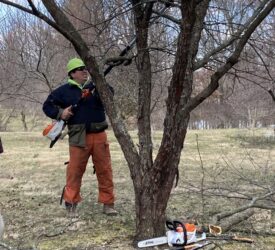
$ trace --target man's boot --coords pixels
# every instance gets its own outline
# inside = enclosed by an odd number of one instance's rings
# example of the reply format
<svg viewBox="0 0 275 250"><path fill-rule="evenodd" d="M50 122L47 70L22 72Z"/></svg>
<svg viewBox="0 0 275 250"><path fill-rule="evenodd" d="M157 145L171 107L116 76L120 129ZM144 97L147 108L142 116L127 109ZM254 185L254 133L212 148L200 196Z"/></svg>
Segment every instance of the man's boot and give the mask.
<svg viewBox="0 0 275 250"><path fill-rule="evenodd" d="M103 209L103 213L107 215L112 216L118 215L118 213L114 208L114 204L104 204Z"/></svg>
<svg viewBox="0 0 275 250"><path fill-rule="evenodd" d="M77 205L77 203L73 204L70 203L65 201L65 207L67 212L70 217L76 217L77 215L76 209Z"/></svg>

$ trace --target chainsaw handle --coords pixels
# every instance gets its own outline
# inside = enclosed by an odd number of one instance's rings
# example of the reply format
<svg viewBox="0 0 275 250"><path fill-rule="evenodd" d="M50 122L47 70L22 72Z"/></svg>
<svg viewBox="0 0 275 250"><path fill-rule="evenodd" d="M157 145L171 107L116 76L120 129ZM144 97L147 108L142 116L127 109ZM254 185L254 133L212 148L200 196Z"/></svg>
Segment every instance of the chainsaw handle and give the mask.
<svg viewBox="0 0 275 250"><path fill-rule="evenodd" d="M184 229L185 229L185 225L180 221L178 220L174 220L173 222L175 230L176 230L176 228L180 226L181 227Z"/></svg>
<svg viewBox="0 0 275 250"><path fill-rule="evenodd" d="M168 229L176 231L177 227L180 226L184 229L185 229L185 226L181 221L177 220L172 220L174 221L170 220L166 220L166 225Z"/></svg>
<svg viewBox="0 0 275 250"><path fill-rule="evenodd" d="M166 227L170 230L176 230L174 223L174 221L168 220L166 220Z"/></svg>
<svg viewBox="0 0 275 250"><path fill-rule="evenodd" d="M177 227L182 227L183 231L183 238L184 242L183 245L186 245L188 240L187 237L187 231L185 226L181 221L177 220L172 220L174 221L168 220L166 220L166 225L168 229L172 230L177 232Z"/></svg>

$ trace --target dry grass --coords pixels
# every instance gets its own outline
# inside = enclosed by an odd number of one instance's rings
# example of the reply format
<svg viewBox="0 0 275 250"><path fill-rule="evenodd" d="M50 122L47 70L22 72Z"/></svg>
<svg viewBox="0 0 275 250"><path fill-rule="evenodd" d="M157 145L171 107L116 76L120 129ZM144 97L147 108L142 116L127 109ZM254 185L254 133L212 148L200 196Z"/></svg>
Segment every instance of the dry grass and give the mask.
<svg viewBox="0 0 275 250"><path fill-rule="evenodd" d="M134 194L128 168L118 144L112 133L108 132L111 143L111 150L117 201L116 206L121 215L114 217L108 217L102 214L102 206L97 203L97 181L90 163L84 176L82 190L83 201L79 207L79 217L75 219L67 218L64 209L59 204L60 195L65 182L65 167L63 163L68 160L68 148L66 140L58 142L53 149L48 149L49 141L36 132L28 133L9 132L1 134L5 152L0 157L0 201L1 209L6 225L3 242L15 249L67 250L74 249L134 249L131 245L135 229ZM229 200L204 193L203 202L201 189L203 176L205 188L216 185L234 186L247 194L258 189L251 184L251 190L247 190L248 180L253 179L262 185L270 185L274 180L275 156L275 145L274 138L265 138L265 130L250 131L228 130L216 130L214 131L189 131L180 163L180 180L177 188L173 190L167 212L167 216L171 218L183 218L192 217L200 222L210 220L211 214L242 204L242 200ZM257 242L253 246L245 244L225 244L222 249L274 249L275 237L257 238ZM255 227L261 226L260 221L267 225L271 213L260 211L255 219L249 223ZM157 151L161 136L161 132L155 132L153 139ZM247 181L240 183L240 176L246 177ZM197 142L198 141L200 156L198 152Z"/></svg>

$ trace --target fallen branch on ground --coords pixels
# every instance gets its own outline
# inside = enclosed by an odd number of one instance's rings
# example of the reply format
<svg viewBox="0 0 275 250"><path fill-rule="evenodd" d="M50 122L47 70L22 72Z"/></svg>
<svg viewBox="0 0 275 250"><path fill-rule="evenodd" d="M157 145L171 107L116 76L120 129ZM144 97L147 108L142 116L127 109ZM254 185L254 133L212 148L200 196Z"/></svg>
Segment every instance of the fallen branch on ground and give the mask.
<svg viewBox="0 0 275 250"><path fill-rule="evenodd" d="M254 240L250 238L243 237L239 237L235 235L221 235L217 236L207 236L207 239L212 240L217 240L232 241L236 241L246 243L254 243Z"/></svg>
<svg viewBox="0 0 275 250"><path fill-rule="evenodd" d="M269 197L270 197L275 194L275 191L273 190L263 195L255 197L253 197L249 203L232 210L220 213L216 215L216 220L219 221L222 219L229 217L235 214L239 213L248 209L255 208L259 207L258 206L256 203L257 201L265 199Z"/></svg>
<svg viewBox="0 0 275 250"><path fill-rule="evenodd" d="M251 210L245 211L231 216L229 220L220 221L219 226L222 228L223 232L226 232L230 230L235 226L242 222L247 220L248 219L255 214L254 210L253 209Z"/></svg>
<svg viewBox="0 0 275 250"><path fill-rule="evenodd" d="M47 234L45 233L41 234L37 237L35 241L34 247L36 250L40 242L41 238L51 238L59 236L66 233L69 227L75 223L79 221L80 220L75 220L71 221L66 225L59 231L55 233L51 234Z"/></svg>
<svg viewBox="0 0 275 250"><path fill-rule="evenodd" d="M0 247L1 247L5 248L3 249L13 250L13 248L9 246L2 242L0 242ZM1 249L2 249L3 248L1 248Z"/></svg>

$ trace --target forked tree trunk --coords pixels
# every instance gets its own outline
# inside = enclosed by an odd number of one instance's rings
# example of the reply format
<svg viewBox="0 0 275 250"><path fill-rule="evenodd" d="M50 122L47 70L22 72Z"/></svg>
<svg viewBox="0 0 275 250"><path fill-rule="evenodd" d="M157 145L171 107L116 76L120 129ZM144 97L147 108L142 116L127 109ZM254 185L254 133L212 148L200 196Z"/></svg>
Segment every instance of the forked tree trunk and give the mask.
<svg viewBox="0 0 275 250"><path fill-rule="evenodd" d="M141 194L136 195L136 203L135 201L136 207L136 240L140 240L148 238L155 236L159 236L164 235L164 227L163 227L165 220L165 212L169 196L163 194L168 191L170 193L166 186L166 190L158 188L158 185L153 183L147 188L141 192ZM158 189L157 193L153 193L154 189Z"/></svg>
<svg viewBox="0 0 275 250"><path fill-rule="evenodd" d="M150 237L165 235L165 230L166 210L170 195L173 186L179 163L187 128L185 127L173 135L163 135L164 137L168 136L175 139L168 141L163 141L162 148L167 149L167 151L163 149L156 159L154 163L148 172L143 174L143 180L141 184L134 182L136 201L135 199L136 207L136 224L137 228L136 233L136 240L144 239ZM174 148L173 153L169 150L170 146ZM189 117L186 117L186 124L188 124ZM177 134L177 138L173 136Z"/></svg>
<svg viewBox="0 0 275 250"><path fill-rule="evenodd" d="M155 166L154 171L150 171L146 177L144 177L144 181L140 185L134 184L135 188L135 195L136 217L136 240L143 239L154 236L160 236L164 234L165 217L165 213L167 206L173 183L175 176L176 171L168 171L166 175L162 176L157 169L163 169L164 165L158 165L160 166ZM171 167L175 170L175 166L164 166L168 169L171 170ZM161 183L158 179L162 178Z"/></svg>
<svg viewBox="0 0 275 250"><path fill-rule="evenodd" d="M150 16L152 13L152 5L148 4L145 9L140 5L136 5L134 9L137 40L137 64L139 76L139 107L138 111L139 147L139 154L141 158L138 174L142 179L133 179L136 201L136 240L163 235L165 228L165 213L177 170L189 120L189 112L183 112L183 108L190 98L193 78L192 66L193 54L190 49L192 38L190 35L195 22L194 14L195 8L195 1L190 1L190 3L184 4L185 12L185 16L179 37L177 54L167 100L167 113L164 124L164 132L161 145L157 154L155 161L152 160L152 149L150 117L151 83L152 75L151 71L150 56L148 46L148 31Z"/></svg>
<svg viewBox="0 0 275 250"><path fill-rule="evenodd" d="M164 179L163 177L162 185L156 181L152 178L147 180L145 184L145 181L142 186L135 187L136 191L135 196L136 220L136 240L145 239L149 237L160 236L165 235L165 227L166 213L165 213L170 195L175 177L176 171L175 167L173 170L168 173ZM158 166L161 168L164 166ZM166 167L171 170L168 166Z"/></svg>

